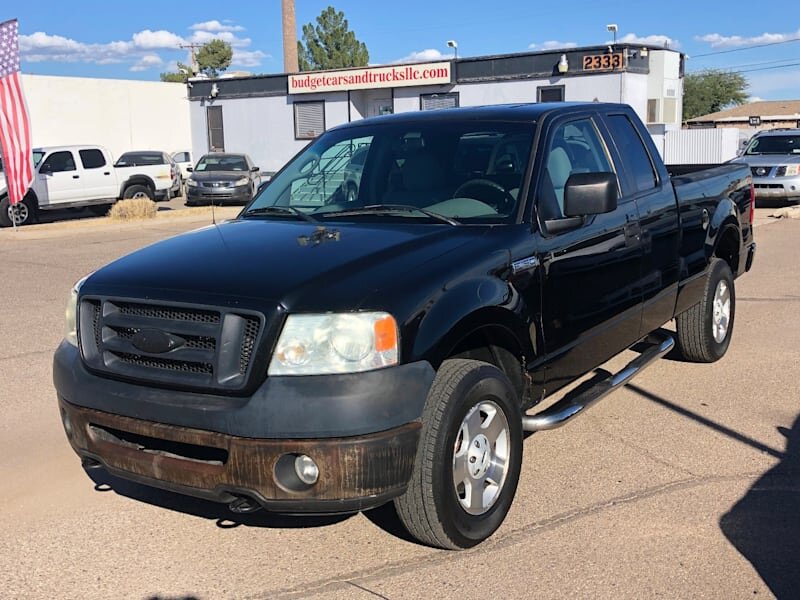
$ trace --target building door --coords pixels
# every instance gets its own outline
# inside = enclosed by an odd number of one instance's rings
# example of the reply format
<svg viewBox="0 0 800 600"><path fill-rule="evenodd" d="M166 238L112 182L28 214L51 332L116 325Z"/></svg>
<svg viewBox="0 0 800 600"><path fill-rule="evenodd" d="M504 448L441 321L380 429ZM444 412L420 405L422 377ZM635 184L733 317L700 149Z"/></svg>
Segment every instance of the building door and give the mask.
<svg viewBox="0 0 800 600"><path fill-rule="evenodd" d="M224 143L224 134L222 106L208 106L207 112L208 146L210 152L224 152L225 148Z"/></svg>

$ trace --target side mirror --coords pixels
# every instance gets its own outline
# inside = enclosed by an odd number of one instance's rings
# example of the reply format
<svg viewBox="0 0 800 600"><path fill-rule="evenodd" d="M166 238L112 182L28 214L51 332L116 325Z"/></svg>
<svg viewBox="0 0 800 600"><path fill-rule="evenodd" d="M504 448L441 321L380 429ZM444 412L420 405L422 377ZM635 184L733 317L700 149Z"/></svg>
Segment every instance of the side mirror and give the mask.
<svg viewBox="0 0 800 600"><path fill-rule="evenodd" d="M52 169L50 165L46 164L45 164L40 167L39 172L41 174L52 174Z"/></svg>
<svg viewBox="0 0 800 600"><path fill-rule="evenodd" d="M578 217L612 212L616 208L618 195L616 175L608 172L600 172L598 173L575 173L569 176L564 189L564 213L566 217Z"/></svg>
<svg viewBox="0 0 800 600"><path fill-rule="evenodd" d="M250 169L252 173L253 172L257 172L256 173L260 171L260 168L256 166L254 166Z"/></svg>
<svg viewBox="0 0 800 600"><path fill-rule="evenodd" d="M186 169L187 172L193 172L193 167L189 166L187 166Z"/></svg>

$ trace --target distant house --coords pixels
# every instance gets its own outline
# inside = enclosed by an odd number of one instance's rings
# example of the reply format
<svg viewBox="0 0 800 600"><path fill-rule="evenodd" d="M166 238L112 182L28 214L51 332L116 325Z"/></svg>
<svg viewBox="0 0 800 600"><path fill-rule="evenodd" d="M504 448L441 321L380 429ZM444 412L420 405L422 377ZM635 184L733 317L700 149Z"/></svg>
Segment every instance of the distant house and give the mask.
<svg viewBox="0 0 800 600"><path fill-rule="evenodd" d="M800 127L800 100L781 100L777 101L759 101L745 104L721 111L687 120L688 128L732 128L745 129L751 132L755 130L781 128L795 128Z"/></svg>

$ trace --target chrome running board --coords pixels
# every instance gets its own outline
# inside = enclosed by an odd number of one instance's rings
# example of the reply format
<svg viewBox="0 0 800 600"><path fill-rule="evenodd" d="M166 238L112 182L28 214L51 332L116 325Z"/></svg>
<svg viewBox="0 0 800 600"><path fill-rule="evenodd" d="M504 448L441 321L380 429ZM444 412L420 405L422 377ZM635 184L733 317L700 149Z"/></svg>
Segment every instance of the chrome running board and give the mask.
<svg viewBox="0 0 800 600"><path fill-rule="evenodd" d="M669 335L653 333L641 341L649 346L619 372L603 380L574 396L569 394L548 408L534 415L522 415L522 427L524 431L531 432L554 429L563 425L572 418L577 416L606 396L626 384L648 366L669 352L675 345L674 339Z"/></svg>

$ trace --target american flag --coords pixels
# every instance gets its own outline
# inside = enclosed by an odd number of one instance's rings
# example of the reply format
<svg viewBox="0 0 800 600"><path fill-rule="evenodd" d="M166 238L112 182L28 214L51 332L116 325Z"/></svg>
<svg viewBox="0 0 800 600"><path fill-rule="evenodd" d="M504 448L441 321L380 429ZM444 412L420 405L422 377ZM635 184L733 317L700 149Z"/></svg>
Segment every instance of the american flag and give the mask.
<svg viewBox="0 0 800 600"><path fill-rule="evenodd" d="M33 181L30 124L22 87L20 71L20 59L18 39L18 23L16 19L0 23L0 145L10 204L13 205L21 201Z"/></svg>

